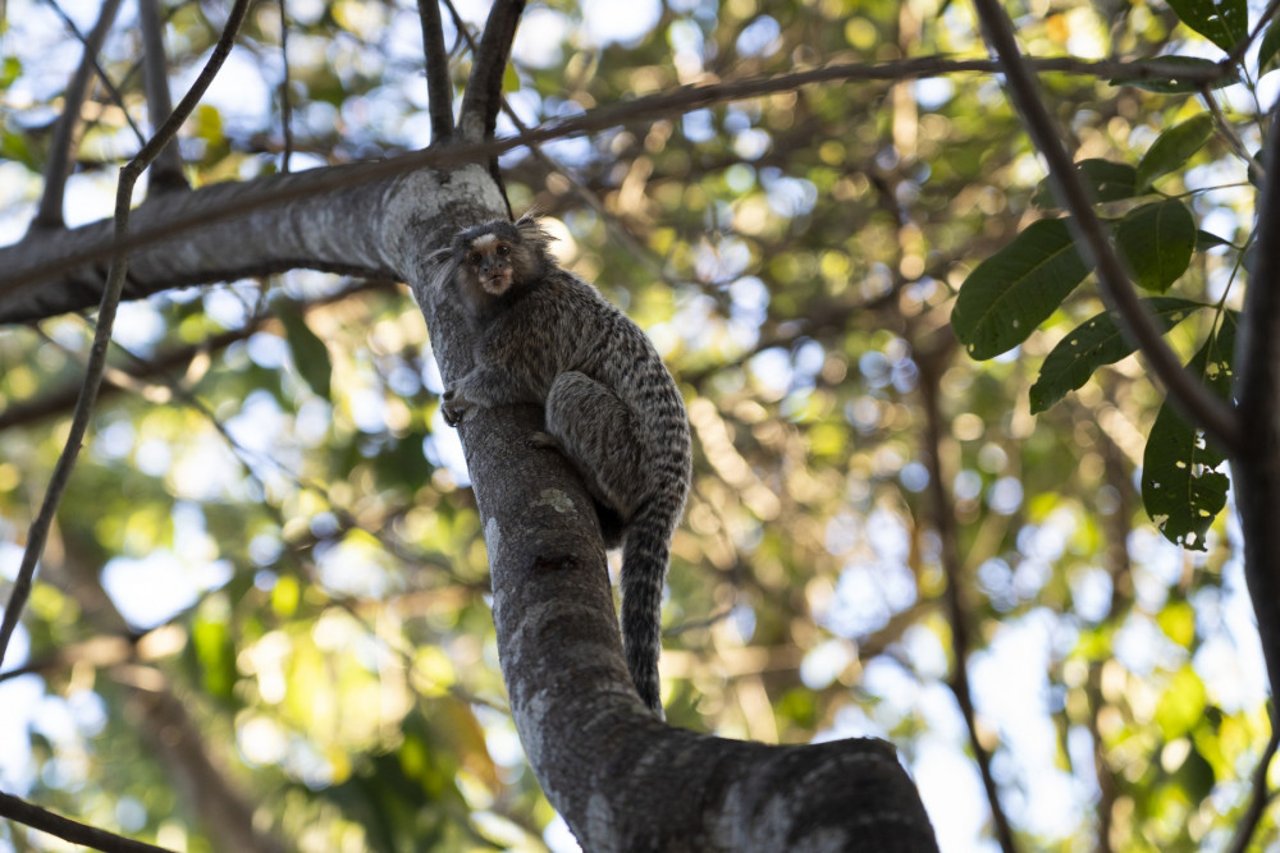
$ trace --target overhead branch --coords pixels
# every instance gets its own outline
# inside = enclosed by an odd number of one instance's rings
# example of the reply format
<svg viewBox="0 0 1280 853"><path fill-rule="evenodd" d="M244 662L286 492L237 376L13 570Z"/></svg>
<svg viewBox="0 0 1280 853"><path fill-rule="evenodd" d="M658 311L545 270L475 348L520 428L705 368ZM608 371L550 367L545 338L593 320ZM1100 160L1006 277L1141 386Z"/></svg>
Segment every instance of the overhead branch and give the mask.
<svg viewBox="0 0 1280 853"><path fill-rule="evenodd" d="M449 140L454 134L453 106L453 88L449 66L449 58L445 46L439 0L417 0L422 28L428 95L428 105L433 144Z"/></svg>
<svg viewBox="0 0 1280 853"><path fill-rule="evenodd" d="M471 142L493 139L502 97L502 85L517 27L525 5L524 0L494 0L478 48L474 53L472 70L465 89L458 124L463 139Z"/></svg>
<svg viewBox="0 0 1280 853"><path fill-rule="evenodd" d="M511 149L587 134L634 122L646 122L728 102L783 92L826 82L894 81L970 73L995 73L1001 66L992 60L950 60L940 56L869 64L845 63L799 72L681 88L549 122L517 136L421 150L384 160L212 185L175 200L165 195L149 199L134 211L131 230L120 245L132 253L125 298L140 298L168 288L270 273L298 267L373 277L404 278L387 260L392 248L369 236L368 223L381 221L378 211L393 189L377 184L391 179L414 180L417 170L454 168L469 163L483 163ZM103 270L97 265L110 258L114 245L109 220L70 230L44 232L0 250L0 324L40 319L93 305L101 295ZM1213 69L1185 68L1151 59L1135 63L1054 58L1029 61L1034 70L1136 80L1165 78L1180 74L1199 83L1216 80ZM324 244L307 239L316 217L329 222L338 216L347 226L328 228Z"/></svg>
<svg viewBox="0 0 1280 853"><path fill-rule="evenodd" d="M0 816L13 821L50 834L75 844L110 853L173 853L167 849L124 837L61 816L6 793L0 793Z"/></svg>
<svg viewBox="0 0 1280 853"><path fill-rule="evenodd" d="M1237 821L1235 833L1225 849L1228 853L1246 853L1250 848L1253 837L1269 805L1277 795L1270 787L1268 780L1270 766L1280 745L1280 727L1276 727L1273 722L1272 731L1252 776L1249 798L1244 814Z"/></svg>
<svg viewBox="0 0 1280 853"><path fill-rule="evenodd" d="M159 0L139 0L139 14L141 27L143 55L142 59L147 105L152 127L158 127L173 112L168 77L168 67L163 38L163 24L160 17ZM164 146L151 169L149 189L161 191L172 189L188 189L189 185L183 173L181 156L177 142L174 138Z"/></svg>
<svg viewBox="0 0 1280 853"><path fill-rule="evenodd" d="M90 79L97 66L97 57L117 16L121 0L105 0L100 9L98 20L88 36L83 38L83 56L64 93L62 113L55 124L45 176L42 196L32 225L32 229L56 229L64 227L63 210L63 196L74 158L72 151L80 118L81 108L88 93Z"/></svg>
<svg viewBox="0 0 1280 853"><path fill-rule="evenodd" d="M83 383L64 448L56 463L40 508L29 529L26 546L0 626L0 665L30 593L34 576L55 514L79 454L105 369L112 328L127 273L128 253L121 246L123 237L127 234L133 188L144 170L152 164L164 146L170 141L201 99L229 54L236 34L247 12L250 0L236 0L225 26L207 62L178 106L133 160L122 169L118 184L114 215L115 248L100 305L97 326Z"/></svg>
<svg viewBox="0 0 1280 853"><path fill-rule="evenodd" d="M1034 143L1048 162L1050 180L1058 199L1071 215L1069 222L1077 249L1096 273L1105 302L1116 313L1125 336L1137 346L1168 392L1169 399L1187 421L1205 432L1209 440L1228 452L1240 446L1240 424L1234 410L1184 367L1163 336L1162 330L1131 284L1131 280L1094 209L1093 201L1076 171L1052 117L1040 97L1030 64L1022 57L1010 21L998 0L974 0L988 43L1001 62L1009 97L1021 116Z"/></svg>

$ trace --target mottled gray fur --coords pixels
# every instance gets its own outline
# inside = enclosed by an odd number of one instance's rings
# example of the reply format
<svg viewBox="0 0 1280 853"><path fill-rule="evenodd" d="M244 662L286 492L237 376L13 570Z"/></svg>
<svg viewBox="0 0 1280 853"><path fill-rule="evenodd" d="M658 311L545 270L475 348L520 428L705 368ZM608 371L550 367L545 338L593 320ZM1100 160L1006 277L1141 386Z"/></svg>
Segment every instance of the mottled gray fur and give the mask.
<svg viewBox="0 0 1280 853"><path fill-rule="evenodd" d="M598 505L607 544L623 544L621 624L628 667L641 699L661 716L658 670L661 598L673 532L683 512L691 474L690 432L682 396L653 346L640 328L584 281L560 268L546 251L551 237L530 218L514 223L498 220L459 233L437 278L438 286L454 287L473 324L475 368L446 390L443 412L448 423L458 425L472 408L531 402L545 407L545 431L530 438L534 446L558 448L575 466Z"/></svg>

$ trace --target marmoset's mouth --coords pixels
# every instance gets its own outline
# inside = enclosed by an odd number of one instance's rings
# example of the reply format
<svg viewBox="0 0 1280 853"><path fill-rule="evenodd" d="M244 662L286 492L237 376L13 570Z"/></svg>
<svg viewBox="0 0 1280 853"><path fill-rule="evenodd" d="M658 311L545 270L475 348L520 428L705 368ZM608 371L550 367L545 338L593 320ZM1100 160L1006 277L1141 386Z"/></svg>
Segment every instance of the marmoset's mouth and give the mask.
<svg viewBox="0 0 1280 853"><path fill-rule="evenodd" d="M511 275L508 271L503 271L483 280L482 285L486 292L492 295L501 295L510 287L511 281Z"/></svg>

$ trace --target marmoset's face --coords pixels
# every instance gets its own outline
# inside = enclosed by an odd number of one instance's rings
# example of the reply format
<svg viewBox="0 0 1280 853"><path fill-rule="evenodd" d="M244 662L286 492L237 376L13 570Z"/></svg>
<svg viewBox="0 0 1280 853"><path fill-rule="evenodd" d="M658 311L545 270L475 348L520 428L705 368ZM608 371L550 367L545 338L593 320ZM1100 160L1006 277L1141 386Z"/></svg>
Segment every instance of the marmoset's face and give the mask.
<svg viewBox="0 0 1280 853"><path fill-rule="evenodd" d="M515 277L512 262L512 247L495 234L483 234L470 241L464 261L486 294L500 296L506 293L513 286Z"/></svg>

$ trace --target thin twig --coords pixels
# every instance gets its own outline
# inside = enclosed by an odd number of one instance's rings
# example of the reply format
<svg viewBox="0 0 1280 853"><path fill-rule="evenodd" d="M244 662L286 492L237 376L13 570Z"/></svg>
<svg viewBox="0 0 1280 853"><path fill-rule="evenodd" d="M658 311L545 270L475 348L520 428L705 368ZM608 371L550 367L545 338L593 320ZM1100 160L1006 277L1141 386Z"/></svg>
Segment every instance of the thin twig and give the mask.
<svg viewBox="0 0 1280 853"><path fill-rule="evenodd" d="M280 86L281 120L283 139L283 149L281 157L281 173L290 173L290 163L294 143L291 123L292 117L292 107L289 60L288 53L288 38L289 24L287 14L286 0L279 0L280 26L280 50L283 72Z"/></svg>
<svg viewBox="0 0 1280 853"><path fill-rule="evenodd" d="M524 0L496 0L491 8L478 48L474 51L472 70L464 91L458 123L463 139L470 142L493 139L502 93L502 84L517 26L525 4Z"/></svg>
<svg viewBox="0 0 1280 853"><path fill-rule="evenodd" d="M1010 20L998 0L974 0L988 42L1002 64L1009 97L1022 117L1033 142L1046 159L1055 193L1068 212L1076 246L1088 263L1092 261L1104 299L1117 314L1126 337L1135 342L1167 390L1170 401L1190 423L1202 429L1210 440L1229 453L1240 445L1240 425L1233 408L1218 397L1186 369L1165 340L1161 330L1131 284L1130 279L1093 208L1093 201L1080 180L1053 120L1038 93L1028 62L1021 56Z"/></svg>
<svg viewBox="0 0 1280 853"><path fill-rule="evenodd" d="M929 352L921 352L916 360L920 374L919 386L925 413L923 452L928 470L933 523L940 541L940 558L946 579L945 599L951 632L954 662L951 677L948 682L962 714L991 812L994 835L1004 853L1014 853L1017 849L1010 824L1000 801L998 787L991 769L991 754L983 744L979 735L967 668L970 651L969 624L970 613L963 599L967 584L962 577L954 504L948 492L940 457L944 428L938 400L940 376L948 355L953 350L953 342L949 340Z"/></svg>
<svg viewBox="0 0 1280 853"><path fill-rule="evenodd" d="M159 0L139 0L139 10L143 47L142 63L147 105L152 127L157 127L173 112L168 77L167 60L163 38L163 25L160 18ZM179 148L175 138L163 147L154 164L149 180L149 187L157 190L188 189L189 185L184 175Z"/></svg>
<svg viewBox="0 0 1280 853"><path fill-rule="evenodd" d="M804 86L831 82L880 81L893 82L966 73L991 74L1002 70L1000 63L990 60L949 60L939 55L871 64L837 64L790 74L761 76L723 83L681 87L669 92L634 99L547 123L526 133L485 141L469 141L442 148L432 147L383 160L310 172L307 180L281 186L267 178L259 181L266 188L261 193L238 197L190 216L176 218L128 235L120 246L130 251L257 210L330 194L334 191L427 167L443 168L490 159L510 150L601 131L617 126L656 120L729 102L796 90ZM1157 60L1143 60L1140 64L1112 61L1083 61L1070 58L1030 59L1028 64L1038 72L1053 72L1137 80L1177 76L1193 82L1214 82L1221 77L1211 69L1187 69ZM110 257L112 249L96 248L69 254L0 279L0 297L22 287Z"/></svg>
<svg viewBox="0 0 1280 853"><path fill-rule="evenodd" d="M454 132L453 107L453 87L450 74L448 54L445 47L441 15L438 0L418 0L423 39L432 145L450 140Z"/></svg>
<svg viewBox="0 0 1280 853"><path fill-rule="evenodd" d="M100 10L98 20L88 36L82 36L58 5L51 0L52 7L63 16L66 24L84 45L83 56L64 93L63 110L55 125L45 177L44 189L32 227L38 229L64 228L63 203L66 182L71 171L72 150L83 104L88 93L90 78L97 66L97 57L119 11L120 0L105 0ZM99 70L103 80L107 80L106 75Z"/></svg>
<svg viewBox="0 0 1280 853"><path fill-rule="evenodd" d="M1234 127L1226 118L1211 90L1207 87L1202 87L1200 94L1210 112L1214 122L1232 150L1246 165L1250 179L1256 186L1261 186L1265 178L1265 173L1261 164L1250 153Z"/></svg>
<svg viewBox="0 0 1280 853"><path fill-rule="evenodd" d="M1275 15L1280 6L1280 0L1271 0L1251 32L1230 51L1224 65L1236 65L1240 63L1245 54L1261 32Z"/></svg>
<svg viewBox="0 0 1280 853"><path fill-rule="evenodd" d="M12 795L0 793L0 816L50 834L73 843L109 853L173 853L164 848L131 839L63 817Z"/></svg>
<svg viewBox="0 0 1280 853"><path fill-rule="evenodd" d="M1249 802L1244 814L1240 818L1231 841L1225 849L1229 853L1244 853L1248 849L1254 833L1275 793L1269 788L1268 779L1269 768L1280 744L1280 727L1274 725L1274 713L1271 717L1272 729L1268 742L1253 773Z"/></svg>
<svg viewBox="0 0 1280 853"><path fill-rule="evenodd" d="M133 160L121 169L115 207L115 249L100 305L97 328L81 393L71 424L66 444L57 462L40 509L29 530L27 545L0 627L0 660L1 664L27 598L55 514L81 448L105 368L112 328L127 272L128 252L124 247L133 189L139 177L176 133L201 99L231 50L235 36L247 12L250 0L236 0L222 33L203 69L178 106Z"/></svg>

